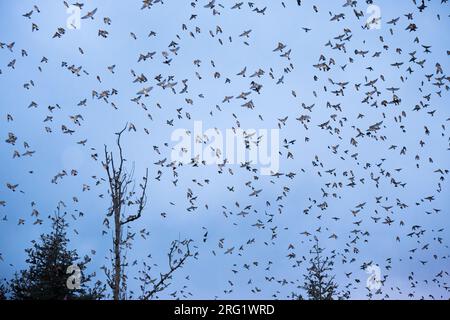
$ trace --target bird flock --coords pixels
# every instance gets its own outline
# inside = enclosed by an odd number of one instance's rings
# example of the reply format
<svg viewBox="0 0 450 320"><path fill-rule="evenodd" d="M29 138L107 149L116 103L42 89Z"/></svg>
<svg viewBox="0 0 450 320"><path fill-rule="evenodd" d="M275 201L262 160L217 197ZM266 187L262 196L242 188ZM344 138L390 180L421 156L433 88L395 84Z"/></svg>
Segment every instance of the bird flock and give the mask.
<svg viewBox="0 0 450 320"><path fill-rule="evenodd" d="M113 147L116 135L126 124L122 142L127 165L138 181L148 167L148 203L132 234L134 245L130 248L128 272L130 297L139 295L139 267L152 265L155 274L166 266L166 253L172 239L189 238L199 255L177 272L171 286L159 296L169 298L244 298L289 299L300 293L311 250L316 239L333 262L333 272L341 290L350 292L350 298L396 299L450 299L449 200L448 172L450 143L449 122L450 54L448 0L407 0L398 2L353 0L326 1L308 0L243 1L205 0L178 1L162 0L128 1L124 4L102 1L35 1L2 5L2 25L0 33L1 142L0 163L0 275L9 276L23 266L23 251L35 236L49 229L50 217L57 206L65 210L71 230L71 246L90 256L98 278L103 279L102 267L108 262L111 233L107 212L110 199L102 160L104 144ZM170 158L175 142L171 140L171 131L183 127L189 136L196 120L215 130L242 129L246 149L257 148L262 137L248 132L248 128L279 129L279 170L267 176L259 175L259 164L246 161L234 164L224 157L225 151L213 147L208 132L192 137L218 158L217 164L205 164L195 153L187 164ZM368 267L375 265L380 269L379 288L367 287Z"/></svg>

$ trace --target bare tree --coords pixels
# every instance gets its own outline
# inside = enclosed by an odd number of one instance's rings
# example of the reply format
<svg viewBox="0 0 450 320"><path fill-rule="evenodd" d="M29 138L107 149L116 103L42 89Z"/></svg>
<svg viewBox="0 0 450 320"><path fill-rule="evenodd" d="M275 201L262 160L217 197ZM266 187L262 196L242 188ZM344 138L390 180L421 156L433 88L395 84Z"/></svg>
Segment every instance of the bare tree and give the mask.
<svg viewBox="0 0 450 320"><path fill-rule="evenodd" d="M132 235L129 231L125 238L122 233L124 227L134 221L138 220L141 216L145 206L147 198L146 193L148 178L148 169L147 167L145 176L139 185L140 191L138 196L134 190L135 181L133 177L134 171L134 165L129 173L125 167L126 158L124 158L121 143L121 137L127 126L118 133L116 142L119 152L117 160L111 151L109 152L107 146L104 147L104 161L102 164L107 173L109 185L109 195L111 199L111 205L106 219L112 216L114 221L112 259L112 272L105 269L108 280L108 284L112 288L114 301L125 298L126 278L124 271L126 265L125 261L124 248L131 245ZM128 215L126 212L129 207L134 208L134 213Z"/></svg>

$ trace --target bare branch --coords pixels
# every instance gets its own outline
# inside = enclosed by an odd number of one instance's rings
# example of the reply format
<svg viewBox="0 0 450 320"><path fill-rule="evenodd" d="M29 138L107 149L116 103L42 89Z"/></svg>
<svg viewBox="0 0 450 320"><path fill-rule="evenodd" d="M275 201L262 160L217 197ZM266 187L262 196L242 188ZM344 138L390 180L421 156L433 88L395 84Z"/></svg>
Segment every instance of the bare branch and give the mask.
<svg viewBox="0 0 450 320"><path fill-rule="evenodd" d="M142 193L138 201L139 207L137 213L137 214L129 216L126 220L122 221L121 224L124 225L128 223L136 220L140 218L141 216L146 203L146 193L148 178L148 169L147 167L145 176L143 179L143 184L140 185L142 192Z"/></svg>
<svg viewBox="0 0 450 320"><path fill-rule="evenodd" d="M159 280L151 277L148 272L143 272L145 279L141 279L146 284L152 285L152 289L144 292L142 299L147 300L151 299L158 293L164 290L170 285L170 281L174 272L183 266L185 262L188 258L193 256L190 250L189 246L190 240L185 240L181 242L177 240L173 241L168 254L169 271L160 275ZM174 261L174 256L179 248L180 244L184 245L185 249L181 257Z"/></svg>

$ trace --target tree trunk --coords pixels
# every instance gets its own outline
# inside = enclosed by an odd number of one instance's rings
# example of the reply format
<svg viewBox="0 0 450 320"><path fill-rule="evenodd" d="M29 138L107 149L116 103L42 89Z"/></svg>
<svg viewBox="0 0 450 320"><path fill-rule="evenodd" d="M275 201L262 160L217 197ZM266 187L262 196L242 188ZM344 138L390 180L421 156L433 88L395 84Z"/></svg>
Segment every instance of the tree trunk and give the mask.
<svg viewBox="0 0 450 320"><path fill-rule="evenodd" d="M116 207L114 211L115 226L114 249L114 287L113 294L114 300L120 300L120 293L121 271L121 252L120 248L121 240L121 230L120 209Z"/></svg>

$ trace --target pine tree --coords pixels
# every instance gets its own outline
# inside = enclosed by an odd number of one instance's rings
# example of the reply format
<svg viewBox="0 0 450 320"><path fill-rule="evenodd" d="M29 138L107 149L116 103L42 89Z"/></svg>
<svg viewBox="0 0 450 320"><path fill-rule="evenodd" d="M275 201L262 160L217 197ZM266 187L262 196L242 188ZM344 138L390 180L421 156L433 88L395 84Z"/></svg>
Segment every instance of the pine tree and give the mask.
<svg viewBox="0 0 450 320"><path fill-rule="evenodd" d="M2 280L0 280L0 300L6 300L7 298L8 292L8 288L7 283Z"/></svg>
<svg viewBox="0 0 450 320"><path fill-rule="evenodd" d="M338 292L338 286L334 279L336 278L329 273L332 272L333 260L328 257L323 257L323 249L319 245L317 237L315 243L311 252L310 265L307 270L307 274L304 275L304 283L303 288L306 292L308 299L313 300L327 300L340 299L341 297Z"/></svg>
<svg viewBox="0 0 450 320"><path fill-rule="evenodd" d="M11 281L10 286L11 295L12 299L25 300L29 299L42 300L85 299L97 299L101 297L103 289L98 281L92 289L87 286L93 275L83 275L90 258L87 255L81 262L76 251L67 249L69 241L66 234L67 225L64 219L58 213L52 220L52 230L50 234L45 234L41 235L39 241L32 241L32 247L25 250L28 256L26 260L28 268L17 273ZM80 282L77 282L77 270L79 270ZM71 265L74 270L68 269Z"/></svg>

